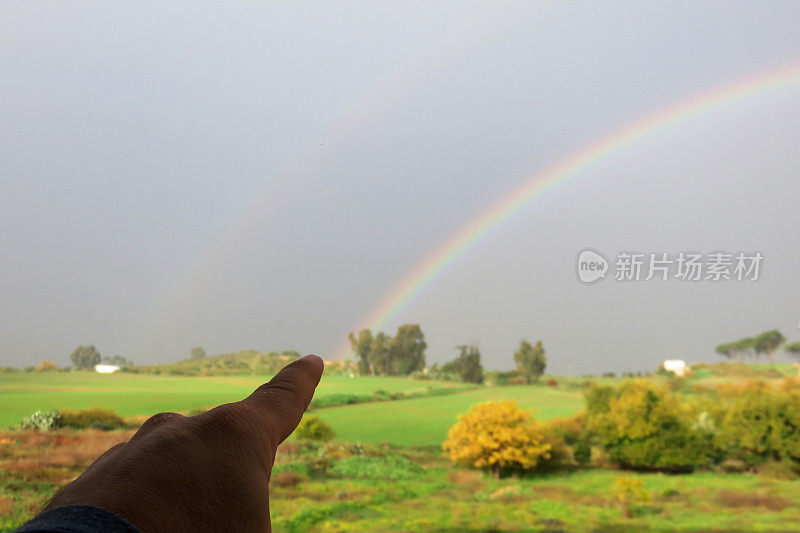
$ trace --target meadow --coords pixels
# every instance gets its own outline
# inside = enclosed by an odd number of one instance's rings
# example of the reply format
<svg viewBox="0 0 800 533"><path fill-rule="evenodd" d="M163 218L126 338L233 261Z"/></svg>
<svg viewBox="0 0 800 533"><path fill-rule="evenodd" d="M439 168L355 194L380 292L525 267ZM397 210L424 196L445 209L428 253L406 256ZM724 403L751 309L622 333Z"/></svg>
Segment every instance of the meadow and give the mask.
<svg viewBox="0 0 800 533"><path fill-rule="evenodd" d="M493 478L489 473L453 467L441 453L441 443L457 417L479 401L513 399L543 420L570 416L582 410L584 378L557 378L557 386L535 385L482 386L395 377L350 377L325 375L314 397L321 401L358 398L359 403L314 408L313 412L331 425L337 437L329 444L289 439L279 450L271 485L271 509L274 531L795 531L800 529L800 488L798 481L760 473L701 471L688 474L647 473L618 470L600 461L589 467L574 466L557 471ZM244 397L270 377L257 375L196 377L119 373L106 376L85 372L0 373L0 425L9 427L0 433L0 531L10 531L34 514L53 492L72 479L108 446L128 439L134 429L108 431L63 429L46 432L15 429L22 417L37 409L76 409L97 406L115 411L135 423L156 412L167 410L187 413ZM632 506L628 517L612 493L619 477L641 481L649 499ZM695 385L742 379L741 371L723 366L699 370L684 383L688 391ZM759 377L790 374L797 369L788 365L784 368L748 367L746 371ZM619 383L621 378L593 378L604 384ZM651 376L652 381L667 382L663 376Z"/></svg>
<svg viewBox="0 0 800 533"><path fill-rule="evenodd" d="M386 443L405 446L439 446L444 440L448 430L456 421L459 414L465 412L474 404L490 400L515 400L520 406L533 409L537 418L546 420L575 414L583 407L583 401L579 391L549 388L541 385L482 387L475 390L466 390L444 396L436 396L410 399L397 402L366 403L337 408L321 409L315 412L332 426L340 440L351 442ZM363 420L369 420L370 424L364 424Z"/></svg>
<svg viewBox="0 0 800 533"><path fill-rule="evenodd" d="M615 482L622 474L611 470L589 469L496 480L486 473L453 468L437 454L387 449L384 457L342 459L350 462L348 466L322 476L307 475L289 476L277 474L271 486L274 531L434 531L439 532L502 531L719 531L797 531L800 488L796 481L767 479L752 475L703 473L672 475L652 473L624 473L625 478L641 480L651 500L636 507L631 518L625 518L611 493ZM387 457L408 455L410 465ZM291 462L277 465L276 473L291 466ZM412 467L417 464L425 465L421 470ZM291 456L284 456L283 461L292 461Z"/></svg>
<svg viewBox="0 0 800 533"><path fill-rule="evenodd" d="M39 372L33 373L0 373L0 427L15 426L26 416L36 410L67 409L83 409L97 406L115 411L125 417L142 417L165 411L170 411L187 413L242 399L272 376L213 376L203 377L165 376L125 373L105 375L92 372ZM449 382L417 381L396 377L353 377L325 376L315 393L315 401L338 395L370 395L377 391L385 391L389 393L422 394L441 389L456 390L466 388L465 384Z"/></svg>

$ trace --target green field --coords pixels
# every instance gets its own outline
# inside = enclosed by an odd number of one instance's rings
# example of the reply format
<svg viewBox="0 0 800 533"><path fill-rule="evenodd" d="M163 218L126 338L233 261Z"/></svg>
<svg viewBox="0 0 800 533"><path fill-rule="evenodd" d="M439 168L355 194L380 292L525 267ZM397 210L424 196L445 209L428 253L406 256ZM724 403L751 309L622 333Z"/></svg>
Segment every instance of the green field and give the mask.
<svg viewBox="0 0 800 533"><path fill-rule="evenodd" d="M574 414L582 409L583 401L580 392L548 388L540 385L523 386L486 387L448 395L412 399L394 402L368 403L317 410L317 413L329 423L337 433L337 439L345 441L360 441L373 443L388 442L394 444L408 446L440 445L446 438L447 431L456 421L458 415L466 411L474 404L489 400L516 400L520 406L535 409L537 418L550 419ZM363 422L369 420L368 425Z"/></svg>
<svg viewBox="0 0 800 533"><path fill-rule="evenodd" d="M241 399L267 380L270 376L227 376L203 377L160 376L120 373L105 375L88 372L0 373L0 427L13 426L36 410L82 409L96 406L113 410L125 417L147 416L164 411L187 412ZM451 388L463 388L462 383L418 381L395 377L359 377L325 376L315 394L315 399L335 394L370 394L381 389L390 393L422 394L432 389Z"/></svg>
<svg viewBox="0 0 800 533"><path fill-rule="evenodd" d="M417 446L441 444L457 416L476 403L493 399L514 399L522 406L536 409L538 417L545 419L570 415L580 410L582 403L581 393L537 386L482 387L474 389L458 383L414 380L396 377L357 377L325 376L316 391L315 399L337 394L370 394L381 389L390 393L424 394L437 389L454 389L452 394L317 409L317 413L331 424L340 440ZM78 409L96 406L113 410L125 417L146 416L163 411L186 412L240 399L269 378L253 376L188 377L143 375L122 373L109 375L78 372L0 374L0 427L16 425L26 416L38 409Z"/></svg>

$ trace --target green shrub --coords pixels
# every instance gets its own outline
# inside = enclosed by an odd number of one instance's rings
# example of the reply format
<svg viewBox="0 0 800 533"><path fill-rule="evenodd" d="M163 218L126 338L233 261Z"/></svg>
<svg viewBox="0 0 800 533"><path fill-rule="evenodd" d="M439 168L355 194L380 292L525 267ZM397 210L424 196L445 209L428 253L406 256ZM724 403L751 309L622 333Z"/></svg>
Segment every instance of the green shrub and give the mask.
<svg viewBox="0 0 800 533"><path fill-rule="evenodd" d="M584 412L580 412L570 417L557 418L550 420L548 424L549 429L556 435L565 441L568 445L573 445L580 440L584 440L587 438L586 421L586 416Z"/></svg>
<svg viewBox="0 0 800 533"><path fill-rule="evenodd" d="M77 411L63 410L61 414L60 426L78 429L84 429L88 428L108 430L126 427L123 419L113 411L94 407L94 408L81 410Z"/></svg>
<svg viewBox="0 0 800 533"><path fill-rule="evenodd" d="M308 415L303 417L295 432L296 437L300 439L319 441L327 441L331 440L335 437L335 433L328 423L315 415Z"/></svg>
<svg viewBox="0 0 800 533"><path fill-rule="evenodd" d="M758 465L770 460L780 461L787 460L800 461L800 389L790 381L786 381L783 388L774 388L763 382L751 382L737 387L733 387L725 392L726 408L723 415L716 441L728 450L731 457L744 461L751 465Z"/></svg>
<svg viewBox="0 0 800 533"><path fill-rule="evenodd" d="M373 392L373 396L378 400L390 400L392 395L388 391L380 389L381 390L376 390Z"/></svg>
<svg viewBox="0 0 800 533"><path fill-rule="evenodd" d="M37 410L31 415L23 419L20 425L21 429L34 429L44 431L48 431L57 427L61 419L61 415L57 410L45 411Z"/></svg>
<svg viewBox="0 0 800 533"><path fill-rule="evenodd" d="M313 399L309 406L312 408L320 408L354 404L372 401L377 398L381 399L373 395L341 393L337 393Z"/></svg>
<svg viewBox="0 0 800 533"><path fill-rule="evenodd" d="M682 405L674 394L650 382L642 380L628 380L618 387L593 386L585 392L587 404L587 423L589 430L595 432L610 459L624 468L676 471L690 471L713 460L715 448L708 432L695 427L696 416L686 405Z"/></svg>
<svg viewBox="0 0 800 533"><path fill-rule="evenodd" d="M588 441L584 440L580 440L574 445L573 450L573 456L576 462L582 466L587 465L591 462L591 447Z"/></svg>

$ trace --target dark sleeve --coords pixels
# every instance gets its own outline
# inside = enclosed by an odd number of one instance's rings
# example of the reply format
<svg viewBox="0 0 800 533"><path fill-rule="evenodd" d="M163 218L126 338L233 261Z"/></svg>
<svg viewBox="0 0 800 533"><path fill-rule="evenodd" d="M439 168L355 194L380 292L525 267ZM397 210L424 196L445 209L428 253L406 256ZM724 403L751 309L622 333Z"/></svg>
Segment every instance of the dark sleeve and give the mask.
<svg viewBox="0 0 800 533"><path fill-rule="evenodd" d="M66 505L68 506L57 507L42 513L20 527L15 533L140 533L138 529L124 519L109 511L95 506L87 505Z"/></svg>

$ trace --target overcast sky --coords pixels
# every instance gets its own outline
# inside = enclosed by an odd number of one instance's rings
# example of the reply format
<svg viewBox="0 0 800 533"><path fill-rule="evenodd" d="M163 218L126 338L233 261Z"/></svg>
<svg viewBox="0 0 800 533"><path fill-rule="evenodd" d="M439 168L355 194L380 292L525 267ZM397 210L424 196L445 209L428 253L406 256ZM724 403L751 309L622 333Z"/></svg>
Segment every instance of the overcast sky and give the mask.
<svg viewBox="0 0 800 533"><path fill-rule="evenodd" d="M0 365L28 365L48 358L65 365L77 344L95 344L104 355L121 354L141 363L178 360L200 345L210 354L241 349L293 349L333 357L349 331L357 327L430 252L478 215L544 169L620 127L693 96L773 68L800 63L800 2L491 2L384 2L312 3L100 2L61 3L26 1L0 5ZM509 368L519 339L543 340L552 372L650 370L664 357L714 361L714 345L776 327L793 340L800 340L800 238L800 83L725 107L648 138L573 177L497 228L442 272L389 321L389 331L406 322L420 322L429 344L428 361L451 360L456 344L478 343L488 368ZM765 258L756 282L601 282L586 286L576 278L575 256L586 247L612 258L619 252L760 251Z"/></svg>

